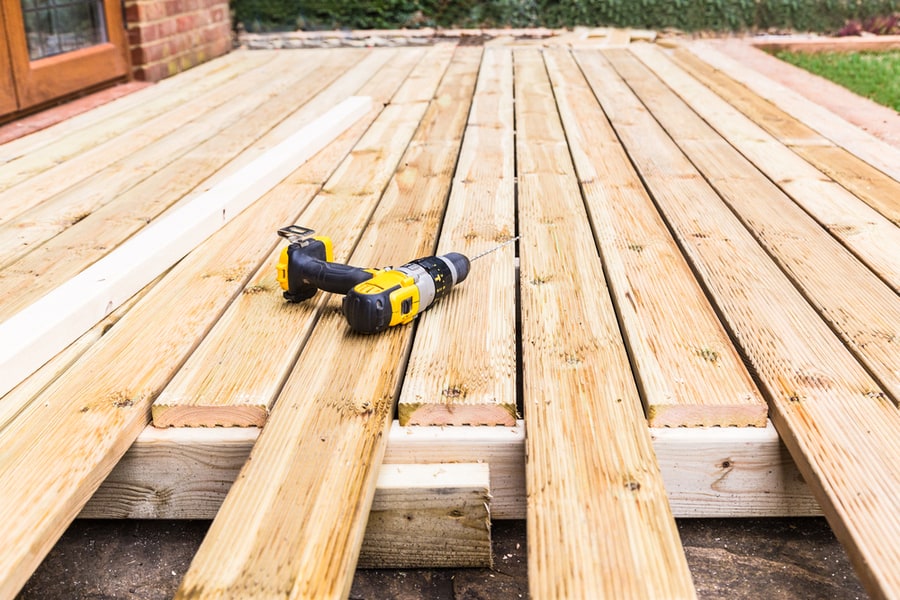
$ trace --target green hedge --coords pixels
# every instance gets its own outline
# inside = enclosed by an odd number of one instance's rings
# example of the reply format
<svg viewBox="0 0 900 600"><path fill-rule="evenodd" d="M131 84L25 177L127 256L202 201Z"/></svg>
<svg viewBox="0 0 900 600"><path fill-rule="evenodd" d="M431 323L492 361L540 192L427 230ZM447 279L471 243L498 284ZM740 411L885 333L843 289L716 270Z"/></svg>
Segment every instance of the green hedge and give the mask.
<svg viewBox="0 0 900 600"><path fill-rule="evenodd" d="M283 29L371 29L409 27L525 27L530 26L569 27L578 25L631 27L657 29L672 27L686 31L710 30L723 31L781 29L789 28L802 31L833 32L841 28L847 20L890 14L900 10L900 0L565 0L553 2L545 0L386 0L372 1L350 0L231 0L235 20L251 31Z"/></svg>

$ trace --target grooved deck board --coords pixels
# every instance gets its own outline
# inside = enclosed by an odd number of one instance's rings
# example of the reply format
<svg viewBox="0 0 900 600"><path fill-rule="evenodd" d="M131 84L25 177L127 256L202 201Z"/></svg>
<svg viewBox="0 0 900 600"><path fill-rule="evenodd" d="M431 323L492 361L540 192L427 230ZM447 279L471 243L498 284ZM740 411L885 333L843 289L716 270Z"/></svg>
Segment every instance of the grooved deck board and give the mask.
<svg viewBox="0 0 900 600"><path fill-rule="evenodd" d="M58 281L72 277L101 258L162 214L214 173L218 172L256 139L326 87L344 69L349 68L353 55L323 57L323 64L317 68L298 68L291 77L277 78L278 85L264 87L265 94L257 95L230 89L223 101L235 93L237 97L218 110L212 110L152 145L152 152L137 152L127 157L109 173L100 171L105 185L99 187L92 178L86 185L70 189L61 201L28 213L22 221L17 219L8 223L17 247L0 249L0 261L25 254L0 271L0 319L8 318L50 291ZM262 79L246 83L248 90L259 86L290 65L292 61L282 61L272 66L271 72L260 68ZM288 94L300 81L304 83L300 91ZM116 188L114 179L122 181L125 185Z"/></svg>
<svg viewBox="0 0 900 600"><path fill-rule="evenodd" d="M541 54L533 51L515 52L515 79L521 275L523 404L528 427L526 477L529 586L534 598L574 597L687 598L696 596L670 509L600 261L594 242Z"/></svg>
<svg viewBox="0 0 900 600"><path fill-rule="evenodd" d="M411 328L395 328L373 337L349 333L336 299L330 298L292 373L288 377L246 465L225 500L178 591L176 598L304 596L321 598L345 597L349 592L390 424L402 369L411 344ZM401 264L406 258L434 251L437 227L445 205L482 50L458 48L426 113L350 262L357 264Z"/></svg>
<svg viewBox="0 0 900 600"><path fill-rule="evenodd" d="M281 297L274 267L282 250L280 243L267 258L240 295L154 403L152 420L156 426L263 426L280 388L317 321L326 300L325 294L296 305L287 304ZM325 185L313 198L301 201L303 189L284 191L297 197L298 208L309 203L298 219L299 224L317 229L319 233L333 238L335 260L346 263L419 124L453 50L435 47L424 59L422 54L403 54L396 63L389 63L361 91L370 92L379 108L365 124L365 133ZM249 358L259 354L271 357L262 366ZM390 101L394 93L407 97L401 102ZM248 329L260 332L255 336L246 336ZM271 237L273 247L277 239L273 231Z"/></svg>
<svg viewBox="0 0 900 600"><path fill-rule="evenodd" d="M239 291L247 275L268 254L270 233L297 214L292 199L270 194L261 198L266 210L243 212L197 248L197 252L181 262L79 360L39 395L0 433L5 458L0 466L0 517L10 520L0 551L0 597L14 594L149 421L150 403L222 311L230 298ZM312 161L338 162L340 157L332 154L341 147L333 144ZM148 339L146 323L167 322Z"/></svg>
<svg viewBox="0 0 900 600"><path fill-rule="evenodd" d="M895 335L900 321L900 307L896 293L858 260L775 185L718 135L634 58L627 54L609 53L608 58L670 134L676 137L681 148L774 259L778 262L810 302L876 378L882 388L897 402L900 398L900 339ZM693 82L657 52L640 51L639 56L676 91L684 90ZM893 258L900 266L900 255Z"/></svg>
<svg viewBox="0 0 900 600"><path fill-rule="evenodd" d="M706 62L728 74L732 78L744 84L751 90L760 96L769 100L810 127L896 180L900 181L900 148L895 144L889 144L848 122L822 106L753 69L727 56L708 43L700 41L686 46L689 50Z"/></svg>
<svg viewBox="0 0 900 600"><path fill-rule="evenodd" d="M239 479L182 591L262 579L283 590L292 576L301 592L344 594L357 557L404 566L485 559L490 537L485 518L528 518L533 596L693 596L671 517L826 515L873 597L896 597L898 464L897 354L900 302L890 284L897 270L895 149L737 64L688 45L702 59L635 44L613 48L577 31L554 43L319 50L237 52L0 147L0 195L15 206L17 190L32 190L30 214L64 218L64 196L104 204L30 253L16 268L1 268L0 305L41 307L41 293L61 295L67 284L140 236L146 219L194 202L350 95L374 96L371 112L242 214L0 400L0 517L7 525L0 544L0 596L12 596L76 514L134 518L210 518ZM350 334L335 297L323 294L308 304L288 305L274 280L275 230L293 222L332 237L339 258L365 267L396 265L436 251L475 254L520 233L519 241L473 263L471 277L410 324L373 337ZM177 397L208 404L212 418L197 425L248 424L221 417L221 405L251 407L258 427L148 427L153 400ZM425 394L446 414L488 408L503 419L463 417L495 426L400 426L394 401ZM383 466L418 464L380 507L386 551L361 546ZM0 343L0 356L31 361L25 332ZM461 478L421 494L412 483L438 477L451 462ZM0 248L15 248L13 214L0 208ZM721 426L761 422L763 407L741 397L762 395L771 416L765 427ZM33 323L42 328L65 311L55 309ZM290 567L277 553L288 548L298 562ZM153 123L167 123L169 134L154 137ZM424 536L409 528L421 517Z"/></svg>
<svg viewBox="0 0 900 600"><path fill-rule="evenodd" d="M720 313L753 369L769 404L772 421L814 493L838 538L842 541L862 581L873 596L891 597L900 587L896 566L900 557L900 522L896 517L896 498L900 496L900 475L895 467L900 455L900 412L734 215L600 53L577 52L578 57L604 109L664 215L717 304Z"/></svg>
<svg viewBox="0 0 900 600"><path fill-rule="evenodd" d="M765 426L767 410L764 402L695 277L634 170L592 92L569 53L549 50L545 55L567 137L609 282L651 426Z"/></svg>
<svg viewBox="0 0 900 600"><path fill-rule="evenodd" d="M516 382L515 281L514 247L507 246L472 263L468 278L452 292L453 300L436 304L419 324L398 404L400 425L514 425L517 415L515 386ZM512 53L507 49L487 49L483 60L438 247L437 253L460 252L470 257L512 238L515 230L512 76ZM463 332L483 332L476 338Z"/></svg>
<svg viewBox="0 0 900 600"><path fill-rule="evenodd" d="M682 48L670 55L674 62L715 92L821 171L836 180L895 224L900 226L900 183L836 144L772 103L762 98L737 81L703 61L694 54Z"/></svg>

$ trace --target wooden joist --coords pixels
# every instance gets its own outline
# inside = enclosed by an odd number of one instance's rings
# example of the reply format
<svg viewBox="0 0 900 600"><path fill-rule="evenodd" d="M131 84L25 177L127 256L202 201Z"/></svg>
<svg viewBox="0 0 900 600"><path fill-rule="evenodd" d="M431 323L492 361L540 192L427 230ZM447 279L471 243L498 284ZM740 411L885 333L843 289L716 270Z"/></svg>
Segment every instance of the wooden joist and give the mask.
<svg viewBox="0 0 900 600"><path fill-rule="evenodd" d="M0 554L0 596L13 596L148 422L151 401L219 315L231 297L240 290L245 278L271 250L271 231L297 216L293 200L269 193L262 200L266 209L239 214L177 265L76 363L30 402L20 414L0 432L4 460L0 465L0 515L8 524ZM309 169L327 172L326 164L336 165L353 140L341 140L314 158ZM22 346L4 338L3 352ZM167 324L149 333L147 322ZM293 176L309 180L305 167Z"/></svg>
<svg viewBox="0 0 900 600"><path fill-rule="evenodd" d="M155 402L152 411L155 426L263 426L279 390L318 318L326 299L324 294L297 305L288 304L281 296L275 270L281 249L280 245L266 259L239 296ZM299 224L316 228L318 233L332 238L336 261L346 262L368 222L415 131L438 84L452 50L447 48L435 48L422 60L424 52L399 56L399 60L387 63L363 89L379 105L388 105L373 116L364 135L299 217ZM268 359L261 364L247 358L264 354ZM246 331L255 331L258 335L248 336Z"/></svg>
<svg viewBox="0 0 900 600"><path fill-rule="evenodd" d="M651 437L675 518L772 517L821 515L821 511L771 424L764 428L651 428ZM147 428L143 431L84 508L80 516L92 518L181 519L213 519L259 436L259 428ZM488 465L490 476L490 511L492 519L526 519L525 465L525 423L519 420L514 427L404 427L394 420L389 432L384 465L407 464L439 465L463 463Z"/></svg>
<svg viewBox="0 0 900 600"><path fill-rule="evenodd" d="M837 241L774 183L754 168L753 164L723 139L693 111L631 55L610 52L609 59L670 135L674 136L682 149L758 240L784 269L812 304L896 402L900 397L900 307L896 293ZM674 91L696 99L692 104L706 108L718 106L712 93L695 82L652 47L634 50ZM882 251L900 268L900 229L896 229L897 254L892 256L888 245ZM724 124L727 112L722 110L716 112L718 119L707 121ZM858 200L846 198L842 206Z"/></svg>
<svg viewBox="0 0 900 600"><path fill-rule="evenodd" d="M612 293L651 426L765 426L766 406L747 370L650 198L569 52L547 51L545 56L561 116Z"/></svg>
<svg viewBox="0 0 900 600"><path fill-rule="evenodd" d="M175 596L179 598L290 595L313 597L345 597L349 592L386 443L403 364L411 341L411 327L396 327L374 337L351 334L334 298L330 298L298 361L283 388L241 474L230 491ZM350 261L358 265L398 264L434 249L439 218L443 212L480 60L480 48L458 49L399 167Z"/></svg>
<svg viewBox="0 0 900 600"><path fill-rule="evenodd" d="M515 266L513 246L507 246L473 263L467 279L453 291L452 300L438 303L429 310L428 318L420 320L398 404L400 425L513 425L517 417L516 394ZM512 62L511 50L494 48L485 51L459 158L437 253L460 252L470 257L512 238L515 230Z"/></svg>
<svg viewBox="0 0 900 600"><path fill-rule="evenodd" d="M526 456L529 586L534 598L571 597L687 598L696 596L671 512L615 314L546 72L540 53L521 49L515 53L516 136L521 269L523 404L527 427Z"/></svg>
<svg viewBox="0 0 900 600"><path fill-rule="evenodd" d="M896 565L900 563L900 522L896 517L896 498L900 496L900 475L895 467L900 457L900 412L720 198L599 52L576 52L595 93L651 193L714 300L726 324L752 368L769 403L771 419L815 495L838 538L842 541L864 584L873 596L889 597L900 588Z"/></svg>

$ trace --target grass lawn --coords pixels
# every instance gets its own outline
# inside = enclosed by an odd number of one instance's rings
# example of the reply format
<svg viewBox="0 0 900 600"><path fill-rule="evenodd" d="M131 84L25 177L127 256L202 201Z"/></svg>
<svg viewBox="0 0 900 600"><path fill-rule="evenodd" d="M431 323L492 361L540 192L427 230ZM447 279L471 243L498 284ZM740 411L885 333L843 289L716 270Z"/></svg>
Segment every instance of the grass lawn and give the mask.
<svg viewBox="0 0 900 600"><path fill-rule="evenodd" d="M828 79L876 102L900 111L900 49L882 52L829 52L813 53L791 52L783 51L775 54L778 58Z"/></svg>

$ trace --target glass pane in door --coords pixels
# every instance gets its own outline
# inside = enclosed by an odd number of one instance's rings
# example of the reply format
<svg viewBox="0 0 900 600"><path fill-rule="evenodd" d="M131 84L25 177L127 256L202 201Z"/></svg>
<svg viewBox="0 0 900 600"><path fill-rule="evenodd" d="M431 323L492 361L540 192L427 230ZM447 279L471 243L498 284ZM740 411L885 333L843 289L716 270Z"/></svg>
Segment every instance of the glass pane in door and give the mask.
<svg viewBox="0 0 900 600"><path fill-rule="evenodd" d="M21 0L24 19L30 60L35 60L103 43L108 41L103 4L102 0Z"/></svg>

